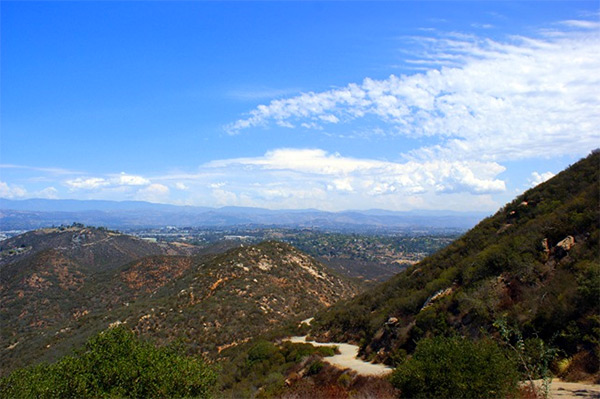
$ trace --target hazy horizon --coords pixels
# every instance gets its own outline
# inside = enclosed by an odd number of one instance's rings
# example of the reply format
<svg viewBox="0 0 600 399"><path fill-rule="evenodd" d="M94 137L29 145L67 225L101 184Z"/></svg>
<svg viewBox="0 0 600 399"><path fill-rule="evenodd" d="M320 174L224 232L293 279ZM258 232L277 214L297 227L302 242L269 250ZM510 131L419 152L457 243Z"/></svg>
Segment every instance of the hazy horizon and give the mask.
<svg viewBox="0 0 600 399"><path fill-rule="evenodd" d="M21 203L31 201L52 201L56 202L67 201L74 201L83 203L92 202L104 202L116 204L146 204L150 205L187 208L186 207L211 210L218 210L228 208L251 209L271 211L275 212L279 211L302 212L304 211L309 212L340 213L353 212L364 213L373 212L396 213L445 213L449 214L453 213L462 214L488 214L488 211L472 211L466 210L458 211L446 209L413 209L409 211L400 211L382 208L345 209L334 211L329 211L317 208L280 208L258 207L250 207L230 205L218 206L206 206L184 205L138 200L108 200L86 199L64 198L59 199L55 198L41 198L24 198L16 199L0 198L0 201L14 201Z"/></svg>

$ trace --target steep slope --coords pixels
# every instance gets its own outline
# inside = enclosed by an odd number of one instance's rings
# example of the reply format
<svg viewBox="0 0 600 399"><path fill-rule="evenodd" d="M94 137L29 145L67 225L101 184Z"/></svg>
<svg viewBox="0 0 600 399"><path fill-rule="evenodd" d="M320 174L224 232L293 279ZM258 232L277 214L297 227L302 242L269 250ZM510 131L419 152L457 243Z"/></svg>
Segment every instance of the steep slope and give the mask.
<svg viewBox="0 0 600 399"><path fill-rule="evenodd" d="M340 303L315 317L313 335L326 340L343 340L360 343L362 356L392 364L403 351L412 352L417 341L426 336L459 334L473 337L498 333L492 324L501 319L521 330L526 338L538 336L561 349L564 356L587 357L588 373L597 373L600 336L600 307L599 210L600 152L596 151L589 156L538 187L529 190L449 246L396 276L389 281L348 301Z"/></svg>

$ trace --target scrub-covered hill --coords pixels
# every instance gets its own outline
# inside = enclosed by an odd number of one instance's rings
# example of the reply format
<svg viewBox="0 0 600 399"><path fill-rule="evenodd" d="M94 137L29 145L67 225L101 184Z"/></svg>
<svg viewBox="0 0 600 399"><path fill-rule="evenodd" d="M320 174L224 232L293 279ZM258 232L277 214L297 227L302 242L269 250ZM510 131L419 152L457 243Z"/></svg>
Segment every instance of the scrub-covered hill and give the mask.
<svg viewBox="0 0 600 399"><path fill-rule="evenodd" d="M189 353L202 354L215 358L223 350L247 341L289 321L298 321L339 300L358 294L359 284L333 274L323 265L289 245L277 242L266 242L253 246L239 247L219 254L209 253L191 256L170 254L192 252L193 248L176 244L159 245L116 233L97 229L77 227L64 230L30 232L2 243L6 256L1 265L2 287L0 354L2 373L43 360L52 361L70 352L72 348L82 345L90 336L112 325L122 324L161 345L176 341L184 345ZM115 262L108 261L113 253Z"/></svg>
<svg viewBox="0 0 600 399"><path fill-rule="evenodd" d="M366 358L392 364L414 350L416 343L424 337L461 335L473 338L499 334L498 326L503 325L522 333L524 339L538 337L560 350L558 356L567 359L573 374L598 375L600 344L600 211L599 207L600 151L595 152L541 185L529 190L447 247L382 284L348 301L343 301L315 317L312 334L324 340L342 340L361 344L361 355Z"/></svg>
<svg viewBox="0 0 600 399"><path fill-rule="evenodd" d="M114 231L75 224L69 227L52 228L32 231L0 242L0 358L13 358L11 366L23 362L20 352L24 342L30 338L36 341L50 329L64 328L66 323L76 321L90 312L97 313L111 307L115 299L105 293L111 290L105 286L106 278L125 264L152 255L189 255L199 251L197 247L179 243L154 243Z"/></svg>

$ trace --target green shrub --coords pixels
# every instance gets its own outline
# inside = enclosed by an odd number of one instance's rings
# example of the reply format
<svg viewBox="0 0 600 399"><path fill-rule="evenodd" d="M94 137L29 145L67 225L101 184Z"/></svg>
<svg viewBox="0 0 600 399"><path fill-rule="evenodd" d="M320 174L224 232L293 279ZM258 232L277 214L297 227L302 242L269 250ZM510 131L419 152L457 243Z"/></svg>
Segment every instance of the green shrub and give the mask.
<svg viewBox="0 0 600 399"><path fill-rule="evenodd" d="M315 360L309 367L307 375L313 375L317 374L323 369L324 365L322 361L318 360Z"/></svg>
<svg viewBox="0 0 600 399"><path fill-rule="evenodd" d="M260 341L253 345L248 352L247 362L250 366L254 364L270 360L276 357L281 357L280 352L277 346L270 342L266 341Z"/></svg>
<svg viewBox="0 0 600 399"><path fill-rule="evenodd" d="M390 378L393 385L401 390L403 397L412 398L452 397L459 398L505 398L513 395L517 392L519 378L515 361L493 341L489 340L473 341L463 338L454 337L450 338L441 337L420 340L412 357L399 365Z"/></svg>
<svg viewBox="0 0 600 399"><path fill-rule="evenodd" d="M344 373L339 376L337 381L340 386L347 388L352 384L352 381L353 379L351 375L347 373Z"/></svg>
<svg viewBox="0 0 600 399"><path fill-rule="evenodd" d="M333 356L337 353L339 353L339 349L335 346L322 346L316 348L315 353L316 353L324 357L328 357Z"/></svg>
<svg viewBox="0 0 600 399"><path fill-rule="evenodd" d="M211 397L217 374L199 358L184 356L168 348L157 348L147 342L139 340L132 332L121 326L101 333L89 340L84 349L74 356L66 356L56 363L48 365L44 364L17 370L8 376L0 380L0 397L15 398L110 397Z"/></svg>

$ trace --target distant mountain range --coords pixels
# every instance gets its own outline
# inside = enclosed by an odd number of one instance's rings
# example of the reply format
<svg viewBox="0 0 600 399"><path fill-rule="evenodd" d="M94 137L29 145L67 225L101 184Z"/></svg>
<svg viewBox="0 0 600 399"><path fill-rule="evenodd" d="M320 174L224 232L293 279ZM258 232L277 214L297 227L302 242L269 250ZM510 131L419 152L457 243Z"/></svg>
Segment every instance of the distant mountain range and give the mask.
<svg viewBox="0 0 600 399"><path fill-rule="evenodd" d="M400 212L381 210L329 212L312 209L298 210L272 210L260 208L234 207L213 208L160 204L138 201L63 200L33 199L23 200L0 199L0 230L25 230L62 225L69 225L74 222L111 228L173 226L206 227L251 226L296 227L357 230L364 229L390 229L403 230L440 229L465 230L472 227L488 214L481 212L419 211Z"/></svg>

